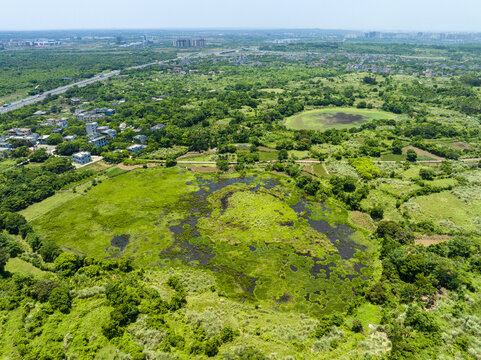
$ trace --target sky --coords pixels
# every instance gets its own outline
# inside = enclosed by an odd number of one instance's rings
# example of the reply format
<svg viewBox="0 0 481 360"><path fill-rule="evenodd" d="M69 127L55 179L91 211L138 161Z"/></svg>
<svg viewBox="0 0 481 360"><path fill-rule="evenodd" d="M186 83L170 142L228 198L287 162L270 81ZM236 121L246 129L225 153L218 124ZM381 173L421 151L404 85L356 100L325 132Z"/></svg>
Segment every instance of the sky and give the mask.
<svg viewBox="0 0 481 360"><path fill-rule="evenodd" d="M0 30L45 30L68 29L199 29L278 29L301 28L362 30L447 31L481 31L481 0L289 0L87 0L3 0L0 9Z"/></svg>

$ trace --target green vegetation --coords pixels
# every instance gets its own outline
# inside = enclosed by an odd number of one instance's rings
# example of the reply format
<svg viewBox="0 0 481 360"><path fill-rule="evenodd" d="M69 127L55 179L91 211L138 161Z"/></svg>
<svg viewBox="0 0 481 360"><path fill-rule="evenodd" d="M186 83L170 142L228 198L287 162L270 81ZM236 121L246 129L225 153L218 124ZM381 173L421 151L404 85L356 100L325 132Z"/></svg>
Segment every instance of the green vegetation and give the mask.
<svg viewBox="0 0 481 360"><path fill-rule="evenodd" d="M226 32L205 49L171 51L171 33L141 47L121 48L122 39L73 40L73 44L61 48L0 51L0 99L12 99L27 93L35 94L101 72L162 59L161 64L121 71L119 76L54 96L0 116L1 147L9 147L0 160L0 357L11 359L354 359L481 359L481 274L481 124L480 49L477 45L411 44L360 41L324 42L309 37L287 44L270 42L271 34ZM115 113L96 120L118 133L101 149L89 143L84 122L76 117L79 110L115 109ZM51 135L47 145L32 146L31 137L8 137L11 128L28 128L36 134ZM75 170L69 156L78 151L88 151L104 159ZM67 118L62 134L47 119ZM147 145L137 155L126 149L135 142Z"/></svg>

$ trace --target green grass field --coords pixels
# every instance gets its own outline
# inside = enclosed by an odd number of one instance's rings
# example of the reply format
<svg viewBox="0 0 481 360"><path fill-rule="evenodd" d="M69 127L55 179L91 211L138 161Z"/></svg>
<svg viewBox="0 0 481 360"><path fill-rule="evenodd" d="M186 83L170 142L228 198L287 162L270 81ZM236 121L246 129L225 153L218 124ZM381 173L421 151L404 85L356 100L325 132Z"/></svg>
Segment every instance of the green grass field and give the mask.
<svg viewBox="0 0 481 360"><path fill-rule="evenodd" d="M406 156L401 154L382 154L380 158L383 161L404 161L406 160Z"/></svg>
<svg viewBox="0 0 481 360"><path fill-rule="evenodd" d="M422 219L431 221L443 231L447 233L456 232L479 232L479 223L481 219L479 215L481 212L481 200L477 200L463 201L458 198L449 191L442 192L418 197L414 200L413 206L407 208L412 217L416 219Z"/></svg>
<svg viewBox="0 0 481 360"><path fill-rule="evenodd" d="M47 272L41 270L29 263L19 258L10 258L5 266L5 270L12 273L20 273L26 275L32 275L35 277L41 278L51 276L51 273Z"/></svg>
<svg viewBox="0 0 481 360"><path fill-rule="evenodd" d="M175 170L159 171L154 169L139 171L133 171L107 180L88 191L85 196L74 197L70 202L59 196L51 201L57 206L53 206L49 203L43 203L37 204L39 209L30 207L24 211L26 215L32 216L41 210L45 215L33 221L34 227L67 249L97 257L104 257L115 251L110 245L110 239L117 235L132 234L128 250L134 252L147 263L151 263L153 258L158 258L151 251L157 244L165 246L171 242L167 226L175 217L180 218L181 214L171 212L168 217L163 215L163 208L170 206L175 206L181 196L186 194L196 188L195 186L186 186L185 182L194 180L193 176L186 173L178 177Z"/></svg>
<svg viewBox="0 0 481 360"><path fill-rule="evenodd" d="M311 110L305 111L287 118L284 123L288 128L300 130L302 129L311 130L325 130L334 128L339 129L349 128L361 125L375 119L391 119L395 117L393 114L379 110L350 108L342 108L331 108Z"/></svg>
<svg viewBox="0 0 481 360"><path fill-rule="evenodd" d="M262 161L268 161L277 160L278 158L278 152L276 151L259 151L259 160Z"/></svg>
<svg viewBox="0 0 481 360"><path fill-rule="evenodd" d="M32 221L41 216L49 212L68 201L73 199L79 196L79 194L74 193L71 191L61 191L50 197L38 203L36 203L21 211L19 213L25 217L28 221Z"/></svg>
<svg viewBox="0 0 481 360"><path fill-rule="evenodd" d="M324 164L314 164L313 167L314 173L318 176L328 176L328 173L325 168Z"/></svg>

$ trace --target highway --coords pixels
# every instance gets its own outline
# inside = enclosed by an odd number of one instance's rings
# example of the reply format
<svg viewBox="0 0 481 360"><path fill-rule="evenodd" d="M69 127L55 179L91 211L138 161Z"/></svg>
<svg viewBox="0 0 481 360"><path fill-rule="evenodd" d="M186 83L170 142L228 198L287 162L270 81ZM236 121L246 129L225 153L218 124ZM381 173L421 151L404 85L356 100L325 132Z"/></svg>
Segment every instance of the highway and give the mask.
<svg viewBox="0 0 481 360"><path fill-rule="evenodd" d="M32 96L12 103L5 107L0 107L0 115L43 100L49 95L56 95L64 93L69 89L76 86L81 87L100 81L105 80L113 76L116 76L120 74L121 70L116 70L105 74L98 75L92 78L84 80L61 87L47 91L41 94ZM208 51L206 52L198 52L186 54L177 58L165 61L164 63L190 58L202 57L214 54L215 55L219 55L224 52L212 51ZM131 70L144 68L150 66L160 64L156 61L150 63L129 67L123 70ZM235 49L228 51L234 52L239 51Z"/></svg>
<svg viewBox="0 0 481 360"><path fill-rule="evenodd" d="M61 87L51 90L45 92L40 95L35 95L12 103L7 107L0 107L0 115L23 107L43 100L49 95L56 95L64 93L69 89L76 86L83 87L96 82L105 80L113 76L116 76L120 74L120 70L116 70L105 74L98 75L92 78L84 80ZM149 66L154 65L159 63L157 62L151 62L153 63L144 64L127 68L124 70L140 69Z"/></svg>

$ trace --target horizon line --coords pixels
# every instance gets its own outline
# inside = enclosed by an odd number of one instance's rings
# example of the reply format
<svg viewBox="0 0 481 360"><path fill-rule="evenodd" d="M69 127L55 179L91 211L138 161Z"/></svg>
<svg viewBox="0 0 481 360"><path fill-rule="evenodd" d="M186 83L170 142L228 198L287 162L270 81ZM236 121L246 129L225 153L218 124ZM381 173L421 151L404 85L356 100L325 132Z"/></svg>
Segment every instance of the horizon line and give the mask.
<svg viewBox="0 0 481 360"><path fill-rule="evenodd" d="M305 31L307 30L349 32L363 32L408 33L416 33L420 32L431 33L443 33L447 32L452 33L481 33L481 30L425 30L419 29L415 30L399 29L368 29L316 28L297 28L293 27L289 28L275 27L195 27L168 27L164 28L148 27L128 27L124 28L120 27L111 27L107 28L61 28L30 29L0 29L0 33L7 32L21 32L72 31L154 31L228 31Z"/></svg>

